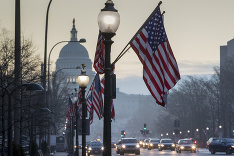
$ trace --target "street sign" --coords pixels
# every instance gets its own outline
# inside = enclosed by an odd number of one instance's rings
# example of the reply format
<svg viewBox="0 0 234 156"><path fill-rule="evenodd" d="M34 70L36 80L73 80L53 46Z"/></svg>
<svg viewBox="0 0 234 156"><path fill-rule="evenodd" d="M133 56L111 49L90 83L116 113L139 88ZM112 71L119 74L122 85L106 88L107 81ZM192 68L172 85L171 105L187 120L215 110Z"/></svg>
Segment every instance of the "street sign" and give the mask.
<svg viewBox="0 0 234 156"><path fill-rule="evenodd" d="M86 119L86 131L85 135L90 135L90 120L88 119ZM78 119L78 135L82 135L82 119Z"/></svg>

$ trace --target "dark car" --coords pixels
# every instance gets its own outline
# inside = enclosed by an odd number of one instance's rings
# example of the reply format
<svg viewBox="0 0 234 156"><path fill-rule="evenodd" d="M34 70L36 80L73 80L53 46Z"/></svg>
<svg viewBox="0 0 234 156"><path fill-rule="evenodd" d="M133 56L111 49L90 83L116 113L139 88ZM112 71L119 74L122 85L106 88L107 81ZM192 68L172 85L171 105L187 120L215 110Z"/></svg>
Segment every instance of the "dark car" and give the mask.
<svg viewBox="0 0 234 156"><path fill-rule="evenodd" d="M88 147L87 148L88 156L98 154L102 154L103 152L103 148L104 150L103 145L100 141L91 141Z"/></svg>
<svg viewBox="0 0 234 156"><path fill-rule="evenodd" d="M220 138L222 139L217 139L213 141L209 144L209 152L210 150L211 154L215 154L217 152L226 152L226 154L230 154L234 153L234 139L232 138Z"/></svg>
<svg viewBox="0 0 234 156"><path fill-rule="evenodd" d="M150 139L150 140L148 144L148 150L155 149L159 148L158 147L159 142L160 144L160 139Z"/></svg>
<svg viewBox="0 0 234 156"><path fill-rule="evenodd" d="M147 139L145 139L142 146L143 148L147 148L148 146L149 140Z"/></svg>
<svg viewBox="0 0 234 156"><path fill-rule="evenodd" d="M112 141L111 144L111 148L115 148L115 144L116 146L115 142Z"/></svg>
<svg viewBox="0 0 234 156"><path fill-rule="evenodd" d="M215 138L211 137L211 139L210 137L206 143L206 148L209 149L209 146L211 142L217 139L218 138Z"/></svg>
<svg viewBox="0 0 234 156"><path fill-rule="evenodd" d="M117 154L124 155L126 153L135 153L136 155L140 155L140 146L137 141L136 138L122 138L120 142L118 144L116 148L117 149L116 152Z"/></svg>
<svg viewBox="0 0 234 156"><path fill-rule="evenodd" d="M192 154L192 152L196 153L196 145L192 140L188 139L180 139L178 142L178 144L176 144L176 151L177 153L181 153L181 151L190 151Z"/></svg>
<svg viewBox="0 0 234 156"><path fill-rule="evenodd" d="M174 151L175 149L175 145L172 141L171 139L161 139L159 144L158 145L158 150L160 151L165 150L169 150Z"/></svg>

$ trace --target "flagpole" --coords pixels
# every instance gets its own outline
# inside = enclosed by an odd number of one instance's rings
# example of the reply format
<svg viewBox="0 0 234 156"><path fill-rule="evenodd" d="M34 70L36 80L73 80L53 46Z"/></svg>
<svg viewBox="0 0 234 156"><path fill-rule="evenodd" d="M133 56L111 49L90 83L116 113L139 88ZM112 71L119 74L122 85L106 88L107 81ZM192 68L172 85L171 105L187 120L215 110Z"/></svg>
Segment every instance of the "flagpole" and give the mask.
<svg viewBox="0 0 234 156"><path fill-rule="evenodd" d="M160 1L157 6L147 19L140 28L129 42L128 44L132 44L131 43L143 28L148 21L152 18L153 15L154 17L155 11L156 13L158 6L159 8L162 3L162 1Z"/></svg>
<svg viewBox="0 0 234 156"><path fill-rule="evenodd" d="M90 89L92 85L94 82L95 78L98 73L97 72L94 78L88 91L86 95L86 100L87 98L88 97L90 93Z"/></svg>
<svg viewBox="0 0 234 156"><path fill-rule="evenodd" d="M134 40L132 39L136 39L135 38L145 25L145 23L147 23L152 17L155 13L157 9L162 3L162 1L160 1L157 6L147 19L140 28L130 41L128 43L120 53L113 63L110 65L112 66L127 52L131 47L131 46L127 48L129 49L125 50L126 49L129 44L130 46L130 43ZM166 12L164 11L163 11L162 15Z"/></svg>

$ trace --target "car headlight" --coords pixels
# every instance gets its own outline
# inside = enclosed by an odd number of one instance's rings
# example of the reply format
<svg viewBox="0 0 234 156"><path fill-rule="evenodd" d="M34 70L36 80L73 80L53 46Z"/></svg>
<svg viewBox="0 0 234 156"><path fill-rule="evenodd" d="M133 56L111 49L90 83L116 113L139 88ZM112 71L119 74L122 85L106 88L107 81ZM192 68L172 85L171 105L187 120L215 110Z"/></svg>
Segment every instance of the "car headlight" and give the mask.
<svg viewBox="0 0 234 156"><path fill-rule="evenodd" d="M122 148L126 148L126 146L124 145L122 145Z"/></svg>
<svg viewBox="0 0 234 156"><path fill-rule="evenodd" d="M90 151L93 149L90 147L87 149Z"/></svg>
<svg viewBox="0 0 234 156"><path fill-rule="evenodd" d="M164 144L160 145L163 147L164 147Z"/></svg>
<svg viewBox="0 0 234 156"><path fill-rule="evenodd" d="M234 148L234 145L231 145L232 148Z"/></svg>
<svg viewBox="0 0 234 156"><path fill-rule="evenodd" d="M142 144L145 145L145 143Z"/></svg>
<svg viewBox="0 0 234 156"><path fill-rule="evenodd" d="M138 144L135 146L138 148L140 148L140 145Z"/></svg>
<svg viewBox="0 0 234 156"><path fill-rule="evenodd" d="M153 146L152 142L150 145L151 146Z"/></svg>
<svg viewBox="0 0 234 156"><path fill-rule="evenodd" d="M104 147L102 147L101 150L104 150Z"/></svg>
<svg viewBox="0 0 234 156"><path fill-rule="evenodd" d="M184 146L181 146L180 149L184 149Z"/></svg>
<svg viewBox="0 0 234 156"><path fill-rule="evenodd" d="M192 146L192 149L196 149L196 146Z"/></svg>
<svg viewBox="0 0 234 156"><path fill-rule="evenodd" d="M175 144L172 144L172 147L175 147Z"/></svg>
<svg viewBox="0 0 234 156"><path fill-rule="evenodd" d="M140 145L141 144L144 142L140 141Z"/></svg>

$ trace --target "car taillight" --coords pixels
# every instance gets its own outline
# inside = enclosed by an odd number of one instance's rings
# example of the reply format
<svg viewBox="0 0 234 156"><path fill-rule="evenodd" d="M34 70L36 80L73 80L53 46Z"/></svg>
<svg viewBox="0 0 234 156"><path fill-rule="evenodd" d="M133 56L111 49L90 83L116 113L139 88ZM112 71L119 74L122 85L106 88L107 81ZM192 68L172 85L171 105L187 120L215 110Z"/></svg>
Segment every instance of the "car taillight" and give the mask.
<svg viewBox="0 0 234 156"><path fill-rule="evenodd" d="M195 145L197 142L198 141L194 141Z"/></svg>

